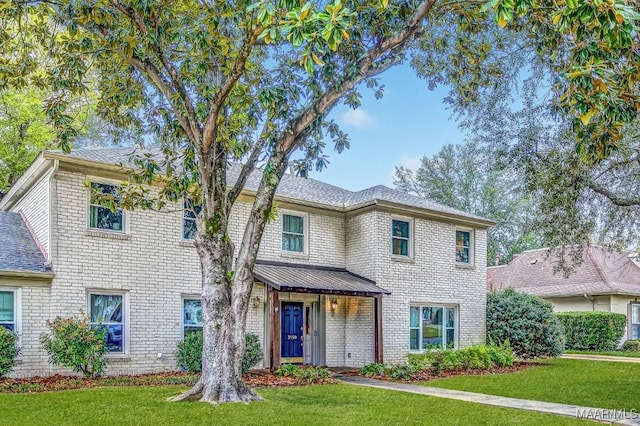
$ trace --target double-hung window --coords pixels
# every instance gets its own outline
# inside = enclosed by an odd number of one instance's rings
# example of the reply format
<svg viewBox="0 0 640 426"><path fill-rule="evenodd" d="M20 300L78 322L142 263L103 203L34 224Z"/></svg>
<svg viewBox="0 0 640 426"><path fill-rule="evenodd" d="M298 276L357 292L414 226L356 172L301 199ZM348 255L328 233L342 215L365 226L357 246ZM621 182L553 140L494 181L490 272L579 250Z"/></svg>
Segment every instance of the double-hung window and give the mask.
<svg viewBox="0 0 640 426"><path fill-rule="evenodd" d="M410 338L410 350L419 350L441 348L455 348L457 344L457 308L449 306L414 305L416 306L410 306L410 322L409 326Z"/></svg>
<svg viewBox="0 0 640 426"><path fill-rule="evenodd" d="M456 232L456 262L463 264L473 264L473 235L471 230L460 230L459 228Z"/></svg>
<svg viewBox="0 0 640 426"><path fill-rule="evenodd" d="M407 220L397 219L392 219L392 255L410 257L411 255L411 222Z"/></svg>
<svg viewBox="0 0 640 426"><path fill-rule="evenodd" d="M197 215L201 212L201 206L196 204L191 200L184 200L183 205L183 239L188 240L194 239L197 231L196 220Z"/></svg>
<svg viewBox="0 0 640 426"><path fill-rule="evenodd" d="M3 327L11 331L17 332L16 298L16 294L14 291L10 291L0 290L0 327Z"/></svg>
<svg viewBox="0 0 640 426"><path fill-rule="evenodd" d="M100 200L106 200L115 206L119 202L120 198L115 185L91 182L90 187L89 224L89 228L95 229L124 232L124 213L123 209L115 207L111 209L100 204Z"/></svg>
<svg viewBox="0 0 640 426"><path fill-rule="evenodd" d="M185 336L190 333L198 330L202 330L203 326L202 306L200 299L183 299L183 335Z"/></svg>
<svg viewBox="0 0 640 426"><path fill-rule="evenodd" d="M302 253L306 253L305 240L305 215L283 214L282 217L282 252Z"/></svg>
<svg viewBox="0 0 640 426"><path fill-rule="evenodd" d="M640 339L640 304L631 304L631 339Z"/></svg>
<svg viewBox="0 0 640 426"><path fill-rule="evenodd" d="M107 294L91 293L89 296L89 306L91 325L105 329L106 333L105 338L107 343L107 347L110 353L125 353L125 313L124 306L125 298L123 294Z"/></svg>

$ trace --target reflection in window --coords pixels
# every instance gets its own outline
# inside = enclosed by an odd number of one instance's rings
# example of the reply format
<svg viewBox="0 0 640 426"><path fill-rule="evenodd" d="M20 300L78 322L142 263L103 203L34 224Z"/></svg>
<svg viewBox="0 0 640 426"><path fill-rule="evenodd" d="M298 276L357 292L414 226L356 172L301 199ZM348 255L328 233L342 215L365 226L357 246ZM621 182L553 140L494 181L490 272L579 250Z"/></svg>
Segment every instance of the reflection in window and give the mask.
<svg viewBox="0 0 640 426"><path fill-rule="evenodd" d="M456 230L456 262L461 263L471 263L471 231L466 231Z"/></svg>
<svg viewBox="0 0 640 426"><path fill-rule="evenodd" d="M282 238L282 250L292 252L304 253L304 217L295 215L283 214L282 219L283 219Z"/></svg>
<svg viewBox="0 0 640 426"><path fill-rule="evenodd" d="M195 205L192 200L185 200L183 204L183 238L186 240L190 240L194 239L197 231L196 220L197 215L200 214L201 209L201 205Z"/></svg>
<svg viewBox="0 0 640 426"><path fill-rule="evenodd" d="M197 330L202 330L203 325L203 321L201 301L196 299L183 299L183 319L184 335Z"/></svg>
<svg viewBox="0 0 640 426"><path fill-rule="evenodd" d="M90 294L90 316L92 326L104 328L106 332L105 340L106 339L109 352L116 353L120 353L124 352L123 336L124 332L123 311L123 295L110 295Z"/></svg>
<svg viewBox="0 0 640 426"><path fill-rule="evenodd" d="M12 291L0 291L0 326L1 326L11 331L16 331L15 312L15 293Z"/></svg>
<svg viewBox="0 0 640 426"><path fill-rule="evenodd" d="M392 219L392 254L400 256L409 256L410 228L410 224L408 221Z"/></svg>
<svg viewBox="0 0 640 426"><path fill-rule="evenodd" d="M456 308L451 307L433 306L410 306L410 322L409 326L410 336L410 350L416 350L443 348L455 348L456 344Z"/></svg>
<svg viewBox="0 0 640 426"><path fill-rule="evenodd" d="M91 183L90 211L89 226L91 228L106 230L120 231L124 231L124 213L122 209L117 208L112 212L109 208L99 205L99 194L109 196L113 196L115 202L119 202L119 196L115 185L95 183Z"/></svg>
<svg viewBox="0 0 640 426"><path fill-rule="evenodd" d="M631 332L631 339L640 339L640 304L631 304L632 311Z"/></svg>

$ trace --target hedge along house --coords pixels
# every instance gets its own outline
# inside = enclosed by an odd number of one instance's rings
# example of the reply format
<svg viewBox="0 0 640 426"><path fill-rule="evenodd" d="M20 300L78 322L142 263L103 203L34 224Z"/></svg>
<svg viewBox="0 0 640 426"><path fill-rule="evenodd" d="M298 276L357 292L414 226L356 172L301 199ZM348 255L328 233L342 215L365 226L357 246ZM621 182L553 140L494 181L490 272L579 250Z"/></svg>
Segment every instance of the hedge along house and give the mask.
<svg viewBox="0 0 640 426"><path fill-rule="evenodd" d="M550 256L547 249L526 251L514 258L509 264L487 268L487 291L499 290L511 287L519 291L541 297L551 303L557 312L586 311L600 311L624 314L627 318L627 325L622 342L629 338L636 339L640 338L640 268L634 261L635 255L613 249L596 246L585 246L581 252L581 263L574 266L574 271L566 277L562 272L554 273L554 267L558 262L557 255Z"/></svg>
<svg viewBox="0 0 640 426"><path fill-rule="evenodd" d="M485 341L486 230L494 222L381 186L353 192L314 180L285 174L277 193L278 219L266 226L254 274L255 282L247 319L247 331L257 334L264 351L264 367L275 367L284 362L357 367L376 361L403 363L408 353L436 346L460 347ZM140 210L111 212L92 201L91 191L113 192L127 176L132 148L76 150L67 155L54 151L43 152L0 202L0 210L22 215L26 224L30 224L34 242L40 246L53 277L43 286L48 294L23 300L13 310L21 319L19 331L24 338L36 341L47 319L87 312L94 323L108 327L109 374L176 370L174 354L177 342L187 333L202 326L199 296L201 288L200 264L193 244L196 210L188 200L167 205L165 211ZM260 175L251 176L232 213L230 237L237 244L244 229ZM15 374L27 375L66 372L49 367L46 357L36 346L25 349ZM15 281L5 287L16 294L24 291L24 284Z"/></svg>

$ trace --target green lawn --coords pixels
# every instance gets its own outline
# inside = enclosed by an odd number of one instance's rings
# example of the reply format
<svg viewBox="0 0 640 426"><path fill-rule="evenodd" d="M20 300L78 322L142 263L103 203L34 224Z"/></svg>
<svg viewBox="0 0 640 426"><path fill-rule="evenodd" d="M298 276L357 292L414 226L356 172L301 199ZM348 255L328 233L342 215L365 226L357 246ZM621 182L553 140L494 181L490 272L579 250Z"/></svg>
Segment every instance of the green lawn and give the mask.
<svg viewBox="0 0 640 426"><path fill-rule="evenodd" d="M502 396L612 409L635 409L640 411L640 364L616 362L594 361L563 359L548 360L543 366L534 367L516 373L476 376L460 376L425 382L424 385L483 393Z"/></svg>
<svg viewBox="0 0 640 426"><path fill-rule="evenodd" d="M117 387L28 394L0 394L0 424L17 425L27 424L50 425L169 425L178 424L201 425L377 425L385 424L498 425L528 424L545 425L569 425L586 423L575 419L515 410L498 408L432 397L341 384L261 390L264 401L248 404L226 404L217 406L196 402L170 403L165 398L178 394L183 388L177 387Z"/></svg>
<svg viewBox="0 0 640 426"><path fill-rule="evenodd" d="M598 352L592 351L574 351L571 350L563 352L566 354L575 354L594 355L617 356L623 357L640 358L640 352L634 352L612 351L602 351Z"/></svg>

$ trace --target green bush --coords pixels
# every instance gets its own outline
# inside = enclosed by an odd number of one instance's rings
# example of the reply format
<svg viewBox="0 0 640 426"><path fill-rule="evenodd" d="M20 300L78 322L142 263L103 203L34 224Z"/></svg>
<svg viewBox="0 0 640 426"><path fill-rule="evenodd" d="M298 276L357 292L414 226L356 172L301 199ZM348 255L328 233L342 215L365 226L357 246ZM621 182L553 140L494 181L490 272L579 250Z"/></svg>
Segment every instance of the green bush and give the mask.
<svg viewBox="0 0 640 426"><path fill-rule="evenodd" d="M419 370L425 370L430 369L436 372L446 371L464 368L465 369L490 369L496 367L512 366L515 360L515 355L507 341L505 344L499 346L485 345L477 345L462 349L456 350L451 349L430 351L423 354L409 354L409 364Z"/></svg>
<svg viewBox="0 0 640 426"><path fill-rule="evenodd" d="M626 325L626 316L622 314L607 312L565 312L557 314L563 326L567 349L572 350L597 351L611 351L617 348L620 340L624 334L624 330Z"/></svg>
<svg viewBox="0 0 640 426"><path fill-rule="evenodd" d="M405 365L398 365L391 367L388 371L389 376L394 379L399 380L410 380L415 377L419 371L416 367L410 364Z"/></svg>
<svg viewBox="0 0 640 426"><path fill-rule="evenodd" d="M17 345L17 334L1 326L0 327L0 379L11 371L15 364L15 360L19 354L19 349Z"/></svg>
<svg viewBox="0 0 640 426"><path fill-rule="evenodd" d="M632 339L628 340L622 345L621 350L625 352L640 352L640 340L636 339Z"/></svg>
<svg viewBox="0 0 640 426"><path fill-rule="evenodd" d="M88 316L83 313L78 317L64 318L58 317L52 321L47 321L47 325L50 331L42 335L40 339L43 347L49 358L50 363L70 368L75 372L80 372L86 377L94 378L102 374L106 365L104 355L108 352L106 340L106 329L98 327L92 327Z"/></svg>
<svg viewBox="0 0 640 426"><path fill-rule="evenodd" d="M377 376L384 376L386 371L388 367L383 363L374 363L363 366L360 370L360 374L364 376L374 377Z"/></svg>
<svg viewBox="0 0 640 426"><path fill-rule="evenodd" d="M190 373L201 373L202 367L203 333L200 329L187 334L184 339L177 344L176 356L177 362L180 368ZM253 333L245 333L245 351L242 362L242 374L247 373L251 367L263 360L263 353L260 344L259 338Z"/></svg>
<svg viewBox="0 0 640 426"><path fill-rule="evenodd" d="M291 364L282 364L275 373L279 377L291 377L301 382L310 384L323 382L330 377L330 373L328 369L321 367L301 367Z"/></svg>
<svg viewBox="0 0 640 426"><path fill-rule="evenodd" d="M563 341L562 328L557 316L554 312L551 304L537 297L520 293L510 288L499 292L490 292L487 297L487 336L490 343L498 345L509 342L516 356L524 358L553 357L560 355L563 349Z"/></svg>

